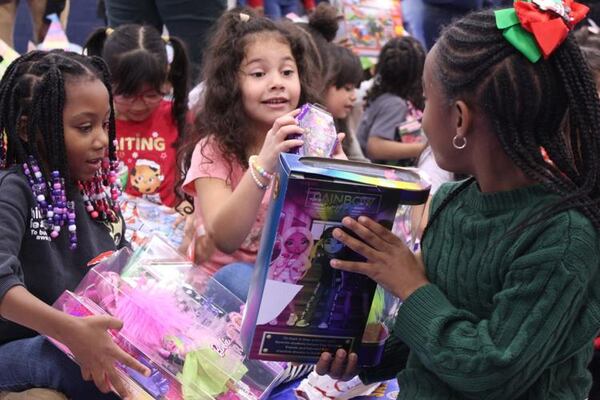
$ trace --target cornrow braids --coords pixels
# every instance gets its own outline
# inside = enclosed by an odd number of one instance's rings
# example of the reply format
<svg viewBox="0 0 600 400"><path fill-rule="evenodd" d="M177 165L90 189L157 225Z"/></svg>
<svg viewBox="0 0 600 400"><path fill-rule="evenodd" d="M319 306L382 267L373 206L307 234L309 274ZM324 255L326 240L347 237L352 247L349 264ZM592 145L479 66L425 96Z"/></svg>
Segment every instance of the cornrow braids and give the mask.
<svg viewBox="0 0 600 400"><path fill-rule="evenodd" d="M437 57L436 74L449 101L462 99L487 117L504 151L527 176L560 196L560 200L531 219L527 226L540 221L560 211L576 208L589 218L596 227L600 229L599 185L600 161L600 105L591 72L571 34L547 60L531 63L508 42L497 28L493 11L488 10L470 14L445 29L434 50ZM550 161L546 161L542 155L544 149ZM442 210L440 206L434 216ZM441 205L447 205L450 199Z"/></svg>
<svg viewBox="0 0 600 400"><path fill-rule="evenodd" d="M367 108L377 97L385 93L390 93L410 101L417 109L422 110L424 106L422 83L422 77L426 53L419 41L411 37L398 37L390 40L385 44L380 53L378 62L375 73L375 81L372 88L368 92L365 99Z"/></svg>
<svg viewBox="0 0 600 400"><path fill-rule="evenodd" d="M7 153L4 166L27 163L29 155L40 161L40 166L46 180L50 179L49 172L56 170L64 177L67 185L72 185L68 168L62 118L65 100L65 80L89 76L102 81L110 93L110 83L108 71L103 61L97 57L88 57L59 50L47 51L34 51L15 60L8 68L0 84L0 130L7 134ZM116 134L111 102L111 121L109 125L109 157L111 161L116 161L116 151L114 143ZM27 138L26 144L21 138L25 133ZM23 132L23 122L27 130Z"/></svg>
<svg viewBox="0 0 600 400"><path fill-rule="evenodd" d="M76 250L77 244L75 202L69 199L72 192L79 190L85 208L92 219L115 222L119 218L117 201L119 190L117 186L114 116L109 126L109 155L101 161L101 167L90 180L75 182L71 180L64 134L63 117L66 98L65 85L67 81L86 79L100 79L110 94L109 74L106 67L101 60L59 50L48 52L35 52L19 58L8 68L7 73L0 84L0 130L7 135L7 154L3 168L20 164L44 220L44 226L51 239L58 238L63 227L68 231L70 250Z"/></svg>
<svg viewBox="0 0 600 400"><path fill-rule="evenodd" d="M32 64L42 57L43 52L35 51L27 54L19 58L9 65L0 84L0 132L6 136L7 145L5 157L0 162L5 167L26 158L26 151L17 134L21 126L22 117L29 115L29 102L32 96L31 89L37 77L28 72ZM16 77L22 78L17 81Z"/></svg>

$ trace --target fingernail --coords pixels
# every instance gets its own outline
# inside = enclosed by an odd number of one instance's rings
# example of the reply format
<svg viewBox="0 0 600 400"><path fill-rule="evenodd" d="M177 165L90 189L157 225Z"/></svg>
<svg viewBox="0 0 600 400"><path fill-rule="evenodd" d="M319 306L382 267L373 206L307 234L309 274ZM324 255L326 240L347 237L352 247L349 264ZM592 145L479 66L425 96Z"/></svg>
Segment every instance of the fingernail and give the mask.
<svg viewBox="0 0 600 400"><path fill-rule="evenodd" d="M367 222L367 218L363 216L360 216L358 219L359 222L363 223Z"/></svg>
<svg viewBox="0 0 600 400"><path fill-rule="evenodd" d="M352 221L352 218L348 217L344 217L342 221L343 224L348 226L351 225Z"/></svg>
<svg viewBox="0 0 600 400"><path fill-rule="evenodd" d="M333 259L330 261L330 265L335 268L335 266L336 268L339 264L338 260L334 259Z"/></svg>
<svg viewBox="0 0 600 400"><path fill-rule="evenodd" d="M333 236L336 238L340 238L342 235L342 234L341 230L336 228L333 232Z"/></svg>

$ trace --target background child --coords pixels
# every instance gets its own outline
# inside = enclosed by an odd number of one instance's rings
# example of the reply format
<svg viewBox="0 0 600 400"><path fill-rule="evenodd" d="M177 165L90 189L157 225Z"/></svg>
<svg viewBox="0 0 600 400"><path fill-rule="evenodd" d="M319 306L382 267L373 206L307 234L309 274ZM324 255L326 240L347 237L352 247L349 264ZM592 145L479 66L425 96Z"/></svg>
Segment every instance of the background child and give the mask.
<svg viewBox="0 0 600 400"><path fill-rule="evenodd" d="M355 91L362 81L363 73L359 58L349 49L332 43L335 37L339 26L338 21L338 12L336 8L326 3L321 3L310 16L308 24L296 24L309 33L318 55L321 81L319 86L323 88L320 96L325 107L335 118L337 131L345 134L343 145L344 152L350 160L367 161L356 139L354 132L350 131L347 119L351 112L355 97Z"/></svg>
<svg viewBox="0 0 600 400"><path fill-rule="evenodd" d="M88 270L87 263L99 254L122 246L123 223L114 201L118 195L115 180L116 157L114 144L115 130L108 70L102 60L59 51L47 52L35 51L16 59L8 69L0 85L0 143L8 142L0 154L0 289L0 390L19 391L34 387L49 387L63 392L70 398L90 399L117 398L108 394L111 384L122 396L128 393L115 370L115 362L120 362L146 374L146 369L114 344L106 329L120 329L123 323L109 316L77 318L58 311L50 306L65 289L73 290ZM75 356L78 366L40 335L50 336L65 344Z"/></svg>
<svg viewBox="0 0 600 400"><path fill-rule="evenodd" d="M352 110L356 97L356 89L360 84L362 80L363 74L359 58L350 49L334 44L327 44L327 50L326 67L327 65L325 88L323 93L324 103L327 109L335 118L337 131L345 133L345 138L343 142L343 150L350 160L364 161L368 161L364 156L354 133L349 130L349 126L347 120Z"/></svg>
<svg viewBox="0 0 600 400"><path fill-rule="evenodd" d="M397 128L410 117L417 118L416 112L423 109L423 102L421 80L425 55L424 49L416 39L409 37L393 38L385 44L380 53L374 83L366 96L366 108L358 127L357 137L364 154L372 161L382 163L416 158L426 146L422 143L403 143L396 139Z"/></svg>
<svg viewBox="0 0 600 400"><path fill-rule="evenodd" d="M117 123L118 156L125 164L128 170L128 177L125 192L131 195L140 196L168 207L177 207L182 199L176 194L175 185L179 177L176 159L176 149L178 141L184 135L186 122L189 61L183 44L179 39L172 37L163 39L158 31L151 26L131 25L123 25L115 29L99 29L90 36L86 45L88 54L102 56L107 63L111 72ZM167 43L173 47L173 61L169 64L166 47ZM168 100L163 97L169 92L171 86L174 100Z"/></svg>
<svg viewBox="0 0 600 400"><path fill-rule="evenodd" d="M367 242L362 244L337 229L334 236L366 257L367 263L333 262L333 266L366 274L403 300L380 366L363 372L364 381L397 375L401 389L399 399L499 398L504 399L586 399L593 378L586 368L593 351L592 341L600 326L600 281L599 200L600 104L591 73L571 33L544 57L537 45L522 54L498 29L494 10L470 14L449 27L428 55L424 69L424 94L427 99L422 125L439 166L452 172L473 175L472 179L442 186L432 201L430 222L422 238L422 256L411 253L400 239L369 219L347 220L343 223ZM345 366L346 356L342 350L334 358L329 354L322 356L317 369L337 376L354 374L355 354ZM567 32L586 10L574 1L565 15ZM537 18L559 18L551 12L534 8ZM411 351L406 361L406 345Z"/></svg>
<svg viewBox="0 0 600 400"><path fill-rule="evenodd" d="M295 122L296 108L306 102L312 102L317 98L312 79L315 75L308 69L309 61L305 60L305 49L295 37L276 23L247 11L234 10L224 14L217 24L219 28L213 37L205 66L203 78L205 83L204 104L196 118L195 134L187 140L181 154L187 173L183 187L185 191L195 196L194 203L197 222L201 234L217 247L212 254L203 253L205 249L196 247L196 257L210 273L218 272L214 277L245 301L253 264L255 261L267 206L270 198L270 174L276 169L279 153L300 145L302 140L287 140L288 135L302 132Z"/></svg>

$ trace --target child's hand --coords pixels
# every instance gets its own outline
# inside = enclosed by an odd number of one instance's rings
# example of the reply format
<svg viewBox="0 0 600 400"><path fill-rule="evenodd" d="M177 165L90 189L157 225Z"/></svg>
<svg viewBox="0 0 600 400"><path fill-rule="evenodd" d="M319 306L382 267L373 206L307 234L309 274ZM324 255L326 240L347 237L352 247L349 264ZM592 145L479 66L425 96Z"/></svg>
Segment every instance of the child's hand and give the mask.
<svg viewBox="0 0 600 400"><path fill-rule="evenodd" d="M100 315L82 318L75 318L74 329L65 335L64 344L70 349L81 368L83 380L92 380L101 392L106 393L110 392L111 386L124 399L129 398L130 394L125 384L117 374L115 364L118 362L146 376L151 373L148 369L116 345L107 330L112 329L119 330L124 325L118 319L105 315Z"/></svg>
<svg viewBox="0 0 600 400"><path fill-rule="evenodd" d="M332 155L332 158L337 159L348 160L348 158L343 149L343 144L342 146L343 141L345 138L346 134L340 131L337 135L337 141L336 146Z"/></svg>
<svg viewBox="0 0 600 400"><path fill-rule="evenodd" d="M358 374L358 366L357 368L358 357L356 353L351 353L348 357L344 349L338 349L334 358L331 353L322 353L315 367L315 372L320 375L329 375L331 378L344 381L348 381Z"/></svg>
<svg viewBox="0 0 600 400"><path fill-rule="evenodd" d="M189 247L195 237L196 227L196 219L194 214L190 214L186 216L180 216L177 218L184 218L183 238L178 248L178 251L183 254L187 255Z"/></svg>
<svg viewBox="0 0 600 400"><path fill-rule="evenodd" d="M299 113L299 109L295 110L276 119L272 128L267 133L262 147L258 156L257 163L268 172L273 172L277 164L278 157L281 152L287 152L294 148L302 145L303 141L299 139L286 139L290 135L302 135L305 130L298 126L295 117Z"/></svg>
<svg viewBox="0 0 600 400"><path fill-rule="evenodd" d="M412 253L407 247L403 241L387 229L369 218L362 216L357 221L349 217L344 218L342 222L344 226L356 233L363 241L357 239L337 227L332 233L335 238L366 258L366 262L345 261L335 259L331 261L331 267L347 271L360 273L368 276L394 295L404 300L417 289L428 283L423 262L420 256Z"/></svg>

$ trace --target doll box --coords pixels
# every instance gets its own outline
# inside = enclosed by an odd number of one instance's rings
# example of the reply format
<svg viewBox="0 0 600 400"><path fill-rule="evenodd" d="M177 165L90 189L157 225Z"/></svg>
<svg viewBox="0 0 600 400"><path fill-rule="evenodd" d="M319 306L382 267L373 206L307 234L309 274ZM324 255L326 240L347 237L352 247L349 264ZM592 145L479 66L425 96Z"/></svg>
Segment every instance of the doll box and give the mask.
<svg viewBox="0 0 600 400"><path fill-rule="evenodd" d="M111 333L116 344L151 370L151 376L147 378L125 367L120 367L120 373L134 393L136 399L190 400L195 399L259 400L265 399L286 366L282 363L246 359L242 349L240 335L243 303L216 281L191 264L163 239L154 236L133 254L125 248L100 262L87 273L74 292L65 292L53 306L74 316L109 314L123 321L124 325L120 331ZM67 348L55 342L59 348L69 354ZM191 281L190 272L195 277Z"/></svg>
<svg viewBox="0 0 600 400"><path fill-rule="evenodd" d="M363 260L358 255L332 237L333 228L341 226L343 217L366 215L391 229L399 205L410 205L424 204L430 188L415 172L399 168L347 161L282 154L279 160L279 169L273 184L273 196L267 216L242 325L242 342L249 357L254 359L305 362L315 362L323 351L334 351L338 348L359 352L359 360L364 365L376 364L388 332L381 323L382 315L390 303L385 294L377 295L378 301L373 302L377 284L365 276L332 269L328 264L332 258ZM364 334L368 345L362 343Z"/></svg>

